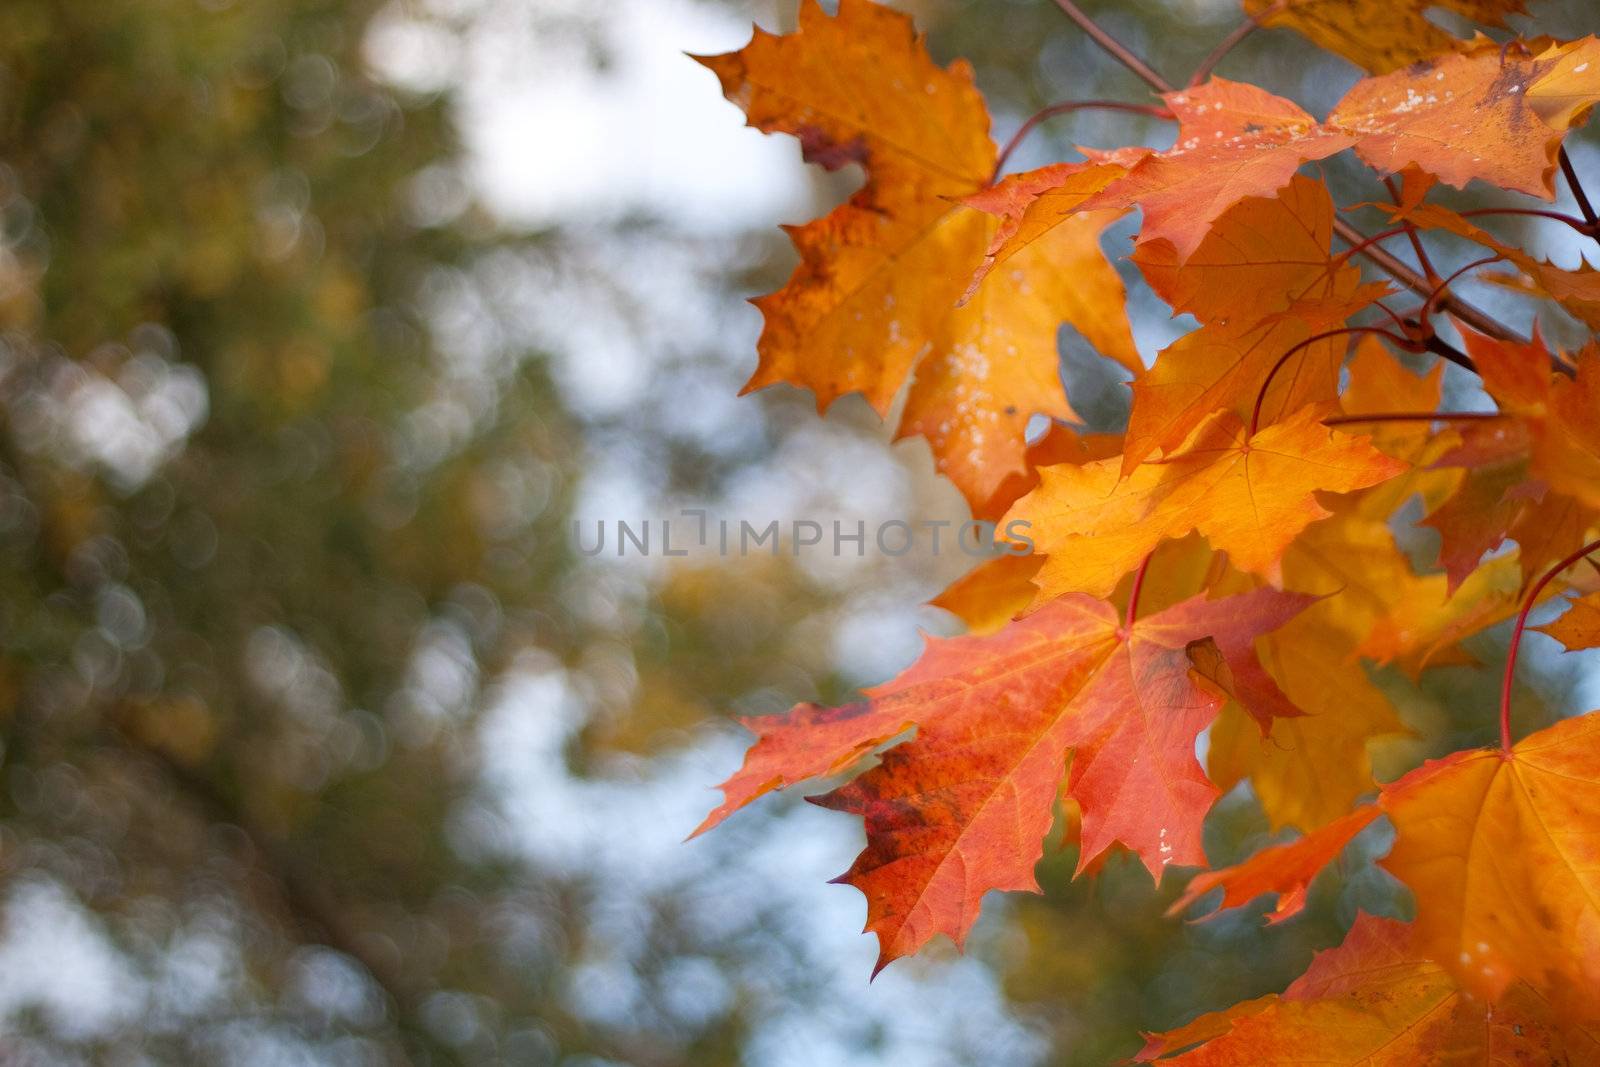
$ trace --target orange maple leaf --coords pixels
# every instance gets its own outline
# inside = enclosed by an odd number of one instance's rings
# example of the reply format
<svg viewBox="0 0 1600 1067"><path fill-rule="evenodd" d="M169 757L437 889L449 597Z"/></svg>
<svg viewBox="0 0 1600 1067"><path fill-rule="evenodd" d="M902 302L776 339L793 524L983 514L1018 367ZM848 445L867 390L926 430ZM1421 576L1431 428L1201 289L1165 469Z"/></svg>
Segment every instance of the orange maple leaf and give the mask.
<svg viewBox="0 0 1600 1067"><path fill-rule="evenodd" d="M1355 84L1330 114L1327 125L1353 135L1357 154L1380 173L1393 174L1415 165L1460 188L1475 179L1549 200L1554 198L1552 179L1562 138L1600 97L1600 41L1591 36L1575 42L1552 45L1534 57L1486 40L1467 54L1452 54Z"/></svg>
<svg viewBox="0 0 1600 1067"><path fill-rule="evenodd" d="M1532 437L1532 471L1541 481L1557 492L1570 496L1592 509L1600 509L1600 373L1600 353L1587 349L1579 355L1571 378L1553 371L1549 351L1537 335L1530 343L1503 342L1468 331L1463 334L1486 389L1503 411L1525 420Z"/></svg>
<svg viewBox="0 0 1600 1067"><path fill-rule="evenodd" d="M1179 312L1194 313L1204 324L1162 351L1151 369L1133 381L1133 405L1123 466L1124 474L1159 449L1174 449L1212 412L1225 409L1249 417L1270 373L1272 382L1260 408L1266 423L1313 403L1330 402L1338 395L1339 375L1349 337L1341 335L1306 344L1313 337L1343 326L1347 319L1387 293L1387 286L1361 284L1359 271L1330 255L1334 206L1323 183L1298 176L1273 198L1247 198L1225 212L1187 262L1180 266L1174 249L1165 240L1143 244L1134 256L1153 288ZM1290 363L1272 373L1281 356L1297 349Z"/></svg>
<svg viewBox="0 0 1600 1067"><path fill-rule="evenodd" d="M897 435L927 437L938 465L978 511L1007 479L1024 471L1025 429L1032 414L1075 419L1059 379L1057 333L1063 320L1074 325L1098 351L1134 371L1142 369L1127 320L1122 282L1100 248L1099 234L1119 212L1101 211L1078 216L1012 265L1011 276L978 288L960 308L956 306L998 223L960 201L989 186L996 159L987 112L967 64L934 65L907 16L864 0L842 0L837 17L828 17L814 0L802 0L798 32L778 37L759 31L740 52L698 58L719 76L726 96L745 109L750 126L798 136L807 159L831 169L859 163L868 181L850 200L823 218L789 230L802 261L782 290L755 300L764 317L757 368L745 392L783 381L811 389L822 412L844 393L859 392L883 416L914 370L915 379Z"/></svg>
<svg viewBox="0 0 1600 1067"><path fill-rule="evenodd" d="M1528 984L1516 984L1491 1012L1452 982L1450 974L1417 950L1410 924L1360 913L1341 946L1317 954L1307 971L1279 997L1260 998L1199 1019L1176 1032L1151 1037L1139 1059L1189 1067L1298 1067L1313 1062L1320 1065L1501 1064L1578 1064L1594 1062L1600 1055L1600 1035L1592 1028L1564 1023L1541 994ZM1197 1040L1205 1041L1197 1049L1168 1058L1160 1058Z"/></svg>
<svg viewBox="0 0 1600 1067"><path fill-rule="evenodd" d="M761 737L726 788L729 800L705 824L762 792L844 766L909 723L916 724L915 738L885 752L881 764L816 803L865 816L869 845L844 878L868 896L870 930L880 935L880 967L942 931L961 943L988 889L1037 889L1033 874L1063 781L1082 810L1080 869L1117 840L1138 852L1156 879L1169 863L1201 863L1200 824L1216 793L1194 758L1195 738L1211 720L1221 700L1190 678L1189 645L1208 638L1228 662L1253 708L1263 715L1294 714L1294 708L1261 669L1253 653L1254 637L1285 622L1313 598L1261 590L1217 601L1197 597L1127 625L1109 605L1085 596L1067 597L988 636L932 639L917 665L827 722L826 738L808 740L822 713L807 705L769 723L752 722Z"/></svg>
<svg viewBox="0 0 1600 1067"><path fill-rule="evenodd" d="M1600 593L1591 593L1572 601L1564 613L1551 623L1533 628L1559 641L1568 652L1600 647Z"/></svg>
<svg viewBox="0 0 1600 1067"><path fill-rule="evenodd" d="M712 811L689 836L698 836L765 794L811 779L846 770L879 746L913 726L900 704L876 705L867 701L836 707L801 704L780 715L743 717L738 721L758 737L746 753L742 768L720 786L725 801Z"/></svg>
<svg viewBox="0 0 1600 1067"><path fill-rule="evenodd" d="M1303 910L1309 886L1318 873L1338 856L1355 837L1381 814L1376 806L1368 805L1357 809L1291 842L1262 849L1240 864L1196 875L1182 894L1168 909L1168 916L1178 914L1219 887L1224 890L1218 909L1238 907L1262 895L1277 894L1280 901L1267 918L1269 924L1284 921Z"/></svg>
<svg viewBox="0 0 1600 1067"><path fill-rule="evenodd" d="M1327 129L1294 103L1248 84L1215 79L1202 86L1164 94L1163 99L1180 122L1175 145L1167 151L1149 154L1103 190L1083 201L1076 210L1125 209L1137 205L1145 212L1138 242L1168 241L1181 263L1196 251L1215 219L1244 197L1269 195L1287 184L1302 163L1327 157L1353 145L1354 139L1342 131Z"/></svg>
<svg viewBox="0 0 1600 1067"><path fill-rule="evenodd" d="M1426 17L1430 8L1444 8L1475 22L1497 27L1504 26L1505 15L1524 13L1524 0L1244 0L1244 10L1267 27L1286 27L1298 31L1318 45L1372 71L1384 72L1406 67L1449 51L1469 47L1471 42L1452 36Z"/></svg>
<svg viewBox="0 0 1600 1067"><path fill-rule="evenodd" d="M1600 712L1564 720L1527 737L1510 750L1472 750L1430 762L1383 788L1380 804L1397 829L1393 850L1381 864L1416 893L1419 949L1451 971L1465 989L1491 1001L1520 979L1565 1009L1591 1012L1600 1000L1600 838L1593 830L1600 822Z"/></svg>
<svg viewBox="0 0 1600 1067"><path fill-rule="evenodd" d="M1179 265L1189 260L1219 216L1244 197L1267 195L1284 185L1301 165L1352 148L1369 165L1385 175L1418 166L1461 188L1473 179L1553 200L1552 178L1563 136L1600 100L1600 40L1593 37L1549 47L1535 57L1490 42L1356 83L1322 123L1292 102L1251 85L1219 79L1162 96L1180 123L1175 145L1166 151L1145 154L1093 195L1070 197L1054 221L1074 212L1142 206L1145 218L1137 242L1168 241ZM1032 189L1041 199L1048 194L1044 172L1039 172ZM1008 251L1004 245L990 253L999 259ZM1080 171L1063 180L1082 182ZM1124 150L1123 162L1139 150ZM1037 239L1038 226L1024 232Z"/></svg>
<svg viewBox="0 0 1600 1067"><path fill-rule="evenodd" d="M1356 287L1347 277L1359 273L1330 254L1335 206L1324 182L1297 174L1287 184L1269 195L1245 197L1222 213L1195 252L1182 261L1171 243L1154 239L1138 246L1131 257L1152 289L1173 308L1174 315L1190 313L1203 323L1259 318L1287 308L1298 301L1330 297Z"/></svg>
<svg viewBox="0 0 1600 1067"><path fill-rule="evenodd" d="M858 391L882 414L960 292L954 280L938 293L928 293L929 283L948 276L950 263L977 262L987 238L983 217L952 202L986 184L996 158L985 104L964 61L942 69L929 58L908 17L866 0L844 0L837 17L828 17L814 0L802 0L797 32L779 37L758 29L742 51L697 59L717 74L726 97L744 109L751 127L796 135L807 160L832 169L859 163L867 172L867 183L848 201L823 218L789 230L802 260L784 289L755 301L765 317L758 368L745 391L788 380L814 391L820 411L845 392ZM896 93L895 86L918 88L917 93Z"/></svg>
<svg viewBox="0 0 1600 1067"><path fill-rule="evenodd" d="M1047 557L1036 578L1041 601L1072 590L1104 595L1161 541L1197 531L1243 570L1275 579L1284 550L1307 525L1331 513L1317 501L1316 493L1341 493L1372 486L1409 468L1407 464L1377 451L1366 440L1323 427L1317 407L1307 407L1287 420L1265 427L1248 439L1243 421L1230 412L1219 413L1200 427L1179 453L1159 463L1145 463L1122 480L1119 460L1042 468L1040 486L1016 503L1005 518L1029 520L1036 548Z"/></svg>

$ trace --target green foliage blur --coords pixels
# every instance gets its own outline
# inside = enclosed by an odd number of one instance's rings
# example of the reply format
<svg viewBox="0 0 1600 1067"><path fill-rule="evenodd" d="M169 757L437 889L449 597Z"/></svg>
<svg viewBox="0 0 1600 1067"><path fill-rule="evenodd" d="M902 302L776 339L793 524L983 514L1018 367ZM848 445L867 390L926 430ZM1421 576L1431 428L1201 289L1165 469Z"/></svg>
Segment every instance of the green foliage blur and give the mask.
<svg viewBox="0 0 1600 1067"><path fill-rule="evenodd" d="M495 216L471 194L457 95L385 81L369 57L374 20L416 19L447 39L496 5L348 0L5 0L0 9L0 916L11 944L54 922L99 946L100 970L63 976L113 1006L74 1018L0 974L0 1063L763 1065L774 1063L1107 1063L1136 1051L1138 1035L1282 986L1362 908L1405 909L1393 887L1358 856L1318 888L1306 918L1263 932L1258 908L1195 928L1162 917L1181 880L1154 887L1136 863L1073 883L1071 851L1054 850L1041 869L1045 896L995 901L963 963L944 945L868 986L864 952L843 965L770 887L815 875L806 835L834 820L786 799L663 855L684 866L627 882L626 854L640 825L621 820L567 849L552 796L605 812L613 797L669 795L702 809L739 748L731 716L847 697L858 679L829 652L853 588L783 558L684 564L621 580L575 554L567 530L585 475L611 458L647 457L681 499L703 498L804 455L814 413L805 397L782 391L740 401L760 418L736 449L672 435L657 413L596 417L561 390L550 357L523 327L518 291L609 240L632 240L611 267L646 271L628 250L696 240L652 218L525 228ZM914 5L939 56L972 56L1003 136L1036 108L1067 96L1146 96L1042 0L934 0ZM1167 69L1187 70L1238 18L1230 3L1087 4ZM1355 76L1287 34L1258 34L1222 70L1301 97ZM774 230L696 245L721 305L779 285L793 260ZM954 514L919 445L894 449L862 405L841 404L829 431L902 467L915 508ZM868 1007L926 1030L954 975L994 991L995 1003L929 1045L900 1045ZM1470 730L1489 700L1486 676L1458 670L1432 691L1405 691L1406 713ZM1220 805L1207 846L1227 863L1268 839L1261 813L1240 793ZM1154 135L1121 117L1057 124L1028 150L1041 157L1070 141ZM531 3L534 32L590 33L604 6ZM946 560L879 584L906 611L957 574ZM518 762L514 725L561 717L543 763ZM0 947L0 971L48 987L49 943L31 953ZM730 397L748 367L687 354ZM776 29L793 25L789 2L727 5ZM1586 3L1548 4L1553 32L1581 32ZM828 1029L830 1044L772 1025L786 1012ZM746 866L762 847L775 857L775 883ZM1126 412L1111 389L1094 410L1109 425ZM813 176L818 210L839 194L838 181ZM495 789L533 797L520 809Z"/></svg>

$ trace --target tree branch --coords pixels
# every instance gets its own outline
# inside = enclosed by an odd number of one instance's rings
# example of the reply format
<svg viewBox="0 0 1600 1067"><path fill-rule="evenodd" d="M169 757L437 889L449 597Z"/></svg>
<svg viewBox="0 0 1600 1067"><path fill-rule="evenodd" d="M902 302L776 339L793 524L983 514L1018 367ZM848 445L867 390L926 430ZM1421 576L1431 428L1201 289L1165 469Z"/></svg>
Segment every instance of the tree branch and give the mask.
<svg viewBox="0 0 1600 1067"><path fill-rule="evenodd" d="M1600 219L1590 201L1564 146L1558 152L1559 164L1583 217L1591 228L1591 235L1600 242Z"/></svg>
<svg viewBox="0 0 1600 1067"><path fill-rule="evenodd" d="M1450 314L1479 332L1502 341L1525 342L1524 338L1475 307L1453 296L1447 296L1437 301L1437 308ZM1372 261L1416 294L1426 298L1434 293L1434 287L1427 279L1390 253L1376 245L1361 248L1359 254ZM1367 237L1344 219L1335 217L1333 226L1335 233L1352 246L1360 245Z"/></svg>

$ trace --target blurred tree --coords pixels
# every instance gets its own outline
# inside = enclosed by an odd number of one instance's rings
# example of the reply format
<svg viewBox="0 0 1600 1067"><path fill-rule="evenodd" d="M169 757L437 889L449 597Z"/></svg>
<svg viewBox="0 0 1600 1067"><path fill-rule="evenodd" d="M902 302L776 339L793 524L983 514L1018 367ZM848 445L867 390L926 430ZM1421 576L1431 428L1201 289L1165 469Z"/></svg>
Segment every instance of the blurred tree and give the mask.
<svg viewBox="0 0 1600 1067"><path fill-rule="evenodd" d="M210 1047L219 1016L259 1017L314 1044L356 1036L385 1060L455 1056L424 1018L431 990L482 965L483 942L455 928L481 921L445 891L473 876L451 852L443 820L472 782L454 727L476 700L478 680L525 646L566 647L549 589L566 556L559 523L573 431L534 363L471 364L470 352L443 350L425 314L464 285L460 271L500 239L472 210L431 218L458 151L444 98L411 98L371 79L360 56L372 4L317 0L269 5L128 0L88 5L22 0L0 9L0 287L4 460L5 825L0 864L65 884L148 962L201 916L225 917L246 980L214 1004L197 1001L103 1039L102 1053L137 1049L177 1063L235 1058ZM333 948L364 970L343 1004L291 996L307 945Z"/></svg>

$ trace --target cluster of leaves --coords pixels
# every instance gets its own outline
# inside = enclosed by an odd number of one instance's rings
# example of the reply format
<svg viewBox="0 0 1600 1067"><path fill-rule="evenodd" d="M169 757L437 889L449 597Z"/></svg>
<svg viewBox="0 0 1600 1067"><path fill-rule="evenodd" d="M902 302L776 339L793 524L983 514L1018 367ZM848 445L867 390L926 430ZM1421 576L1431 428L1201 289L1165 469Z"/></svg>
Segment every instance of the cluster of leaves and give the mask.
<svg viewBox="0 0 1600 1067"><path fill-rule="evenodd" d="M1065 0L1057 4L1160 93L1160 104L1066 103L1146 111L1177 124L1172 148L1081 149L1084 159L1008 176L968 65L936 66L906 17L865 0L842 0L836 17L803 0L798 31L703 60L756 128L797 136L809 162L865 170L864 186L828 216L790 230L801 262L784 288L756 301L766 320L750 390L781 381L811 389L820 408L853 391L886 415L901 395L898 436L920 436L978 517L1027 520L1037 553L992 559L938 598L971 632L930 642L918 663L857 703L747 721L758 737L702 831L765 793L882 758L816 803L863 816L868 845L842 879L864 893L883 966L943 933L961 944L988 890L1038 890L1034 869L1060 803L1087 871L1115 848L1134 852L1158 881L1168 865L1205 866L1201 824L1219 792L1247 779L1272 823L1305 832L1236 866L1195 876L1178 909L1221 888L1224 907L1278 893L1274 922L1300 910L1310 881L1369 823L1386 816L1396 840L1383 865L1416 894L1414 924L1367 917L1281 996L1248 1002L1153 1039L1140 1057L1195 1063L1271 1063L1315 1040L1331 1062L1520 1061L1595 1062L1600 1042L1600 712L1573 717L1512 743L1509 681L1529 608L1564 586L1584 590L1600 509L1600 347L1564 353L1506 327L1452 294L1450 283L1479 268L1593 329L1600 324L1600 273L1556 267L1480 228L1469 214L1539 214L1599 240L1600 229L1561 143L1600 97L1600 41L1454 39L1423 18L1428 2L1248 1L1246 26L1285 25L1371 69L1322 121L1264 89L1209 76L1224 46L1184 88L1173 88ZM1458 752L1386 784L1375 782L1367 742L1404 728L1362 660L1418 671L1466 659L1459 641L1515 615L1497 748ZM1131 375L1132 413L1124 434L1080 434L1058 371L1057 330L1065 322ZM1122 280L1101 249L1102 231L1137 206L1143 213L1132 259L1156 295L1200 324L1145 365L1132 341ZM1438 182L1485 184L1550 200L1561 169L1585 217L1515 208L1460 213L1431 198ZM1302 166L1350 150L1384 181L1389 197L1343 208ZM1397 510L1419 496L1441 543L1437 570L1419 574L1394 537ZM1589 593L1547 630L1571 649L1600 646L1600 595ZM1440 411L1444 361L1476 373L1496 411ZM1441 277L1423 237L1434 230L1483 246L1483 257ZM1515 0L1445 4L1492 27L1521 7ZM1367 238L1344 218L1355 209L1382 212L1389 229ZM1405 238L1415 269L1378 243ZM1209 729L1208 768L1196 759L1197 738ZM1357 254L1385 269L1384 279L1363 275ZM1050 428L1029 441L1028 420L1041 414Z"/></svg>

